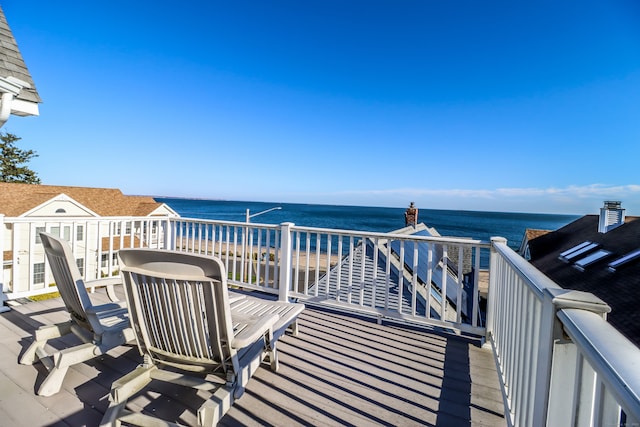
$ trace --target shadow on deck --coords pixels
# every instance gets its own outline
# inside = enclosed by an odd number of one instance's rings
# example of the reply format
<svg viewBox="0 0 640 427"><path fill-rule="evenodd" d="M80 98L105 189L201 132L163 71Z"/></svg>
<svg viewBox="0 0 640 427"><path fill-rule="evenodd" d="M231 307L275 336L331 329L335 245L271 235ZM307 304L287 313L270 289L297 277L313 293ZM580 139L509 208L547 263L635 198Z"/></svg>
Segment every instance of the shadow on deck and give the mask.
<svg viewBox="0 0 640 427"><path fill-rule="evenodd" d="M251 379L242 398L235 403L220 424L225 426L300 425L415 425L438 426L504 425L502 397L491 351L465 338L391 325L380 325L358 317L308 307L300 318L300 333L299 337L283 336L279 342L280 370L273 374L265 364ZM67 315L59 298L17 306L0 316L0 419L3 425L26 426L61 426L98 425L108 404L108 394L112 382L135 368L141 359L135 347L122 346L95 360L73 367L67 375L61 392L49 398L35 395L35 384L43 380L44 368L38 365L24 366L17 363L19 356L30 343L32 331L40 325L64 321ZM132 408L190 425L196 423L194 411L209 395L205 392L197 392L177 387L160 386L129 401ZM102 291L91 295L98 302L107 300ZM61 348L70 342L59 339L52 344Z"/></svg>

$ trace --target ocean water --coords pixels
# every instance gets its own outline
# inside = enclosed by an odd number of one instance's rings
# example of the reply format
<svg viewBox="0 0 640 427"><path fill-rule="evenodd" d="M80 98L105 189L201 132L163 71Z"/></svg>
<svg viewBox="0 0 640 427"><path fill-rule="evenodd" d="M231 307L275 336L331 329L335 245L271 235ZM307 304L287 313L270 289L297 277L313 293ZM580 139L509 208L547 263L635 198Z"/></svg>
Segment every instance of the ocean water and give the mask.
<svg viewBox="0 0 640 427"><path fill-rule="evenodd" d="M165 203L185 218L193 218L245 222L247 208L251 215L276 207L281 208L251 218L252 223L277 224L288 222L303 226L363 231L390 232L404 227L404 213L407 207L391 208L277 203L208 200L173 198L156 198L157 201ZM580 216L573 215L463 211L424 209L417 206L419 210L418 221L436 229L442 236L465 237L488 240L495 235L506 238L510 247L517 251L527 228L555 230L573 221Z"/></svg>

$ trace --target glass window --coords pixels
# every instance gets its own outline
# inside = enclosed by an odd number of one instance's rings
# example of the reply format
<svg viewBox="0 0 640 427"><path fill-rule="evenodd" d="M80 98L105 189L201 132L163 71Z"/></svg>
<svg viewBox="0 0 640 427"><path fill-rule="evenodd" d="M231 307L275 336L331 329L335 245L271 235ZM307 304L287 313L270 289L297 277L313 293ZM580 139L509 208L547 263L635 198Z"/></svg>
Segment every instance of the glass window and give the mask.
<svg viewBox="0 0 640 427"><path fill-rule="evenodd" d="M45 267L45 263L36 263L34 264L33 275L33 279L34 283L38 284L40 283L44 283Z"/></svg>
<svg viewBox="0 0 640 427"><path fill-rule="evenodd" d="M610 251L604 250L601 249L577 261L576 261L575 265L583 268L592 264L612 254Z"/></svg>
<svg viewBox="0 0 640 427"><path fill-rule="evenodd" d="M82 225L77 225L76 232L76 241L83 241L84 239L84 226Z"/></svg>
<svg viewBox="0 0 640 427"><path fill-rule="evenodd" d="M78 258L80 259L76 259L76 264L80 272L80 275L84 276L84 259L82 258Z"/></svg>
<svg viewBox="0 0 640 427"><path fill-rule="evenodd" d="M36 244L41 244L42 242L39 232L45 232L45 227L37 227L35 228L36 238Z"/></svg>
<svg viewBox="0 0 640 427"><path fill-rule="evenodd" d="M614 271L619 268L637 259L640 259L640 249L633 251L628 253L622 257L612 262L608 266L609 270Z"/></svg>
<svg viewBox="0 0 640 427"><path fill-rule="evenodd" d="M71 240L71 227L69 226L65 226L62 228L63 234L61 234L59 226L53 226L55 227L51 227L50 232L53 235L59 237L64 240L69 241Z"/></svg>
<svg viewBox="0 0 640 427"><path fill-rule="evenodd" d="M582 244L571 249L573 250L563 252L564 255L561 254L559 258L563 261L570 262L578 257L586 254L600 246L598 243L587 242L587 245Z"/></svg>

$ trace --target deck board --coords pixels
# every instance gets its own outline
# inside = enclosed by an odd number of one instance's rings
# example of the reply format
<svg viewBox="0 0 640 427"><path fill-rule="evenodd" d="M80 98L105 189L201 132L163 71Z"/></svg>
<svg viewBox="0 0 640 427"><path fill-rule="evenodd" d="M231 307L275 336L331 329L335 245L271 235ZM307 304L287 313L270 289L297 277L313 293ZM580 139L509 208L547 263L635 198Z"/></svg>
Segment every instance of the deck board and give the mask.
<svg viewBox="0 0 640 427"><path fill-rule="evenodd" d="M485 426L506 425L502 416L503 404L492 354L466 338L423 330L407 329L397 325L380 325L363 318L308 307L300 317L300 333L298 337L284 336L279 340L280 370L273 374L265 364L249 382L244 396L236 402L221 422L222 426L305 425L370 425ZM66 320L67 316L60 298L18 305L0 316L0 419L13 426L64 426L97 425L108 404L109 387L113 381L134 369L141 359L135 346L121 346L96 359L70 368L60 393L50 397L35 396L35 386L43 379L44 369L41 365L25 366L17 364L20 355L31 342L31 334L38 326ZM205 392L196 392L179 387L160 385L130 401L132 409L167 417L188 425L195 422L195 410L209 395ZM78 342L73 336L52 342L57 349ZM108 302L104 293L100 290L90 296L97 303Z"/></svg>

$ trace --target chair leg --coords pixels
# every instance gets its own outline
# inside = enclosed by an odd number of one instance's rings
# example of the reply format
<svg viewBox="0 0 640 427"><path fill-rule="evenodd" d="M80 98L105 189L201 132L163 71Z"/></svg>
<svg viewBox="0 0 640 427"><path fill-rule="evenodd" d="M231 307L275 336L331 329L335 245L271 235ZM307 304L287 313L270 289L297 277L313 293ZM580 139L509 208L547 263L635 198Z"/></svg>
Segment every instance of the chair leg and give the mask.
<svg viewBox="0 0 640 427"><path fill-rule="evenodd" d="M67 321L62 323L41 327L35 331L33 343L29 346L20 359L19 364L31 365L37 361L40 357L39 353L44 353L44 347L49 339L59 338L71 332L71 322ZM38 350L42 348L42 352Z"/></svg>
<svg viewBox="0 0 640 427"><path fill-rule="evenodd" d="M112 385L110 393L110 404L103 417L100 425L101 427L112 426L121 426L120 418L127 413L126 405L129 398L141 390L152 381L153 372L157 370L157 366L144 364L139 366L133 371L121 378L115 381Z"/></svg>
<svg viewBox="0 0 640 427"><path fill-rule="evenodd" d="M38 395L47 397L55 394L61 389L62 383L66 374L68 370L68 366L60 368L55 367L50 371L38 389L37 392Z"/></svg>
<svg viewBox="0 0 640 427"><path fill-rule="evenodd" d="M297 319L290 325L291 327L291 332L293 336L298 336L299 334L299 328Z"/></svg>
<svg viewBox="0 0 640 427"><path fill-rule="evenodd" d="M279 368L278 355L276 347L276 342L273 342L270 347L269 351L268 351L270 363L270 368L273 372L277 372Z"/></svg>
<svg viewBox="0 0 640 427"><path fill-rule="evenodd" d="M41 396L51 396L59 391L65 376L70 366L92 359L98 354L96 346L90 343L86 343L78 346L66 349L52 355L53 364L46 377L38 389L37 394Z"/></svg>
<svg viewBox="0 0 640 427"><path fill-rule="evenodd" d="M228 386L223 386L218 388L210 399L203 403L198 410L198 426L207 427L211 427L215 426L231 407L234 401L234 394Z"/></svg>

